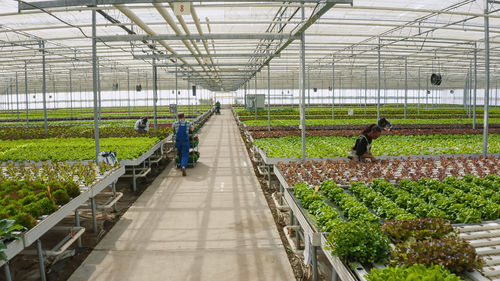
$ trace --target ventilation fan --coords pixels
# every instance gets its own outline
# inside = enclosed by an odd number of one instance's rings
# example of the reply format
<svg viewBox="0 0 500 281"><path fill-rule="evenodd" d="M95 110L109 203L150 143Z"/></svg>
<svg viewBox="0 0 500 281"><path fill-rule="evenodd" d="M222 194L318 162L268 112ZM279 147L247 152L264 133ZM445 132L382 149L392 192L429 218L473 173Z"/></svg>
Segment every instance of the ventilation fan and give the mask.
<svg viewBox="0 0 500 281"><path fill-rule="evenodd" d="M430 80L432 85L436 85L437 86L441 85L442 80L442 76L439 74L433 73L431 76Z"/></svg>

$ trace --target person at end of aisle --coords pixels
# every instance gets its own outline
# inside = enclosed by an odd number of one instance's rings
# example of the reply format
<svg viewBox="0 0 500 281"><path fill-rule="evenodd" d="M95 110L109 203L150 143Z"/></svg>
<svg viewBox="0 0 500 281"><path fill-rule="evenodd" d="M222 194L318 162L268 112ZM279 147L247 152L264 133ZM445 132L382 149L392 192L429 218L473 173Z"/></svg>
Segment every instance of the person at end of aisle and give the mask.
<svg viewBox="0 0 500 281"><path fill-rule="evenodd" d="M378 120L378 124L377 124L380 129L387 131L392 131L393 127L391 123L385 118L382 118Z"/></svg>
<svg viewBox="0 0 500 281"><path fill-rule="evenodd" d="M361 136L358 137L355 144L352 148L348 158L354 161L362 161L365 159L369 159L373 162L377 162L376 158L371 154L371 144L373 139L377 139L381 134L381 129L377 124L372 124L363 130Z"/></svg>
<svg viewBox="0 0 500 281"><path fill-rule="evenodd" d="M142 118L136 121L135 126L135 130L139 133L145 133L149 132L149 125L148 118L146 117L142 117Z"/></svg>
<svg viewBox="0 0 500 281"><path fill-rule="evenodd" d="M175 144L179 155L180 165L182 172L182 176L186 176L186 169L188 161L190 144L189 139L189 131L194 131L194 125L191 124L191 122L185 120L185 116L182 112L178 114L178 121L174 122L173 126L175 137Z"/></svg>
<svg viewBox="0 0 500 281"><path fill-rule="evenodd" d="M221 105L219 101L216 101L215 105L216 107L216 114L220 114L220 111Z"/></svg>

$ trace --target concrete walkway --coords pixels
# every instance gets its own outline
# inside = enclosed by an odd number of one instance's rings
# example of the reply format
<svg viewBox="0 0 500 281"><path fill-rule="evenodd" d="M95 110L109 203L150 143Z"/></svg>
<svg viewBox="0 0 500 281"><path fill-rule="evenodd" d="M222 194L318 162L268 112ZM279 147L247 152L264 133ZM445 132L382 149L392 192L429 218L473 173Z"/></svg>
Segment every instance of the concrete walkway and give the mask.
<svg viewBox="0 0 500 281"><path fill-rule="evenodd" d="M182 177L180 170L167 168L138 199L93 251L71 277L70 281L93 280L160 280L187 281L210 280L218 281L229 280L295 280L288 260L270 211L261 190L237 127L230 110L223 110L220 116L212 116L202 129L200 135L200 161L194 169L187 169L188 177Z"/></svg>

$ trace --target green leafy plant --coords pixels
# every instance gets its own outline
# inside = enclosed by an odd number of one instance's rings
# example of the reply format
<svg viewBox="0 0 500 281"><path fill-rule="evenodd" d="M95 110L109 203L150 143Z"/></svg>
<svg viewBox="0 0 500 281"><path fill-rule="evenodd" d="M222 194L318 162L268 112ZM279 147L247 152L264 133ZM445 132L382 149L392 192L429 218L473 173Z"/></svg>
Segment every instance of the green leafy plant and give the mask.
<svg viewBox="0 0 500 281"><path fill-rule="evenodd" d="M7 244L10 240L15 239L21 238L21 236L20 232L24 230L25 230L25 228L17 224L16 224L14 220L4 219L0 219L0 257L3 261L7 261L7 257L5 253L5 251L7 248L6 242Z"/></svg>
<svg viewBox="0 0 500 281"><path fill-rule="evenodd" d="M387 280L396 281L457 281L461 280L459 277L447 270L438 265L432 265L428 266L415 264L410 266L400 266L388 267L381 269L373 268L369 274L365 276L368 281L389 281Z"/></svg>
<svg viewBox="0 0 500 281"><path fill-rule="evenodd" d="M337 186L333 181L328 180L321 183L321 192L324 196L337 205L347 219L351 221L358 221L366 223L376 223L381 219L370 212L367 207L357 200L351 196L345 193L343 189Z"/></svg>
<svg viewBox="0 0 500 281"><path fill-rule="evenodd" d="M381 262L388 256L389 250L389 245L388 240L384 233L379 229L377 225L358 222L345 222L339 224L331 230L328 240L333 254L349 261L357 261L363 263L368 263Z"/></svg>
<svg viewBox="0 0 500 281"><path fill-rule="evenodd" d="M38 139L18 140L0 141L0 161L64 161L68 160L73 161L90 160L95 158L95 147L94 140L89 138L64 138L60 139L48 138L46 139ZM118 159L134 159L146 152L159 141L159 137L140 137L124 138L102 138L100 141L101 151L116 151Z"/></svg>
<svg viewBox="0 0 500 281"><path fill-rule="evenodd" d="M407 220L390 220L380 227L395 243L403 242L411 238L418 240L422 240L428 238L440 238L455 232L452 225L448 222L441 218L419 218L421 219Z"/></svg>
<svg viewBox="0 0 500 281"><path fill-rule="evenodd" d="M15 221L15 225L19 226L23 226L28 229L34 227L37 223L37 218L43 215L49 215L58 209L58 207L67 203L72 199L80 195L80 185L87 186L95 181L100 174L99 167L92 163L85 164L81 163L70 164L68 163L47 163L45 162L40 165L28 164L13 165L12 163L6 165L0 168L0 219L7 219ZM109 166L100 171L105 172L113 167Z"/></svg>
<svg viewBox="0 0 500 281"><path fill-rule="evenodd" d="M438 239L432 238L419 241L410 238L406 242L397 244L395 249L391 253L391 264L396 265L412 265L417 264L430 265L435 264L440 265L455 273L459 273L473 269L480 268L482 264L481 260L477 255L474 248L464 240L455 236L446 236Z"/></svg>
<svg viewBox="0 0 500 281"><path fill-rule="evenodd" d="M395 156L402 155L429 155L452 154L481 153L482 149L482 135L478 134L454 134L452 135L399 135L381 136L373 143L372 152L374 156L383 155ZM306 137L307 148L306 146L306 157L347 157L348 151L355 143L357 136L352 137L334 136L326 137L316 136ZM254 145L263 149L268 157L273 158L297 158L301 156L301 141L300 137L283 137L281 138L262 138L254 140ZM490 142L489 151L492 153L500 153L500 134L489 134Z"/></svg>

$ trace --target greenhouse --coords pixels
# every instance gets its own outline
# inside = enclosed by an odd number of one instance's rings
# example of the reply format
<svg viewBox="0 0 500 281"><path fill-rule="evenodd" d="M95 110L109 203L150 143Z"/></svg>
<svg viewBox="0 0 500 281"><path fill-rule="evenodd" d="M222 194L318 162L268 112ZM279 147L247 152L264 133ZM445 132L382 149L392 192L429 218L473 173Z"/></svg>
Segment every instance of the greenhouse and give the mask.
<svg viewBox="0 0 500 281"><path fill-rule="evenodd" d="M179 1L149 0L0 0L0 281L169 280L327 280L358 281L441 280L500 281L500 109L498 93L500 77L500 0L395 1L351 0L231 0Z"/></svg>

